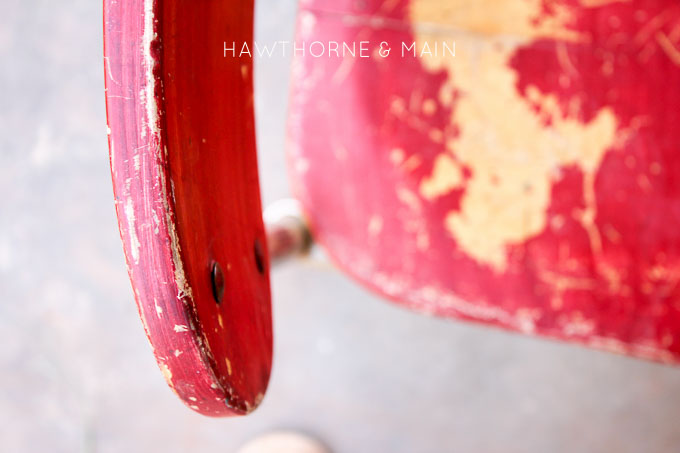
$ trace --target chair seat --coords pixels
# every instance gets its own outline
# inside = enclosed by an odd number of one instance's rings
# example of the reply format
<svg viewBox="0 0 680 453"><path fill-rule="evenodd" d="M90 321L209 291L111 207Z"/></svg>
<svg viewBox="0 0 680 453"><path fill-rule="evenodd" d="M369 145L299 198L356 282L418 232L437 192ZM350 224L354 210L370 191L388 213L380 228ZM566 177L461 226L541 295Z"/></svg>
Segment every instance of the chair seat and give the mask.
<svg viewBox="0 0 680 453"><path fill-rule="evenodd" d="M341 269L376 292L404 306L435 315L477 321L525 333L553 337L619 353L674 363L680 359L680 158L680 8L675 0L640 3L610 1L545 3L540 1L388 0L306 0L301 3L297 42L317 43L316 53L330 42L365 43L368 58L350 54L298 55L294 63L288 150L294 189L309 217L314 235ZM444 44L455 47L455 56L445 52Z"/></svg>

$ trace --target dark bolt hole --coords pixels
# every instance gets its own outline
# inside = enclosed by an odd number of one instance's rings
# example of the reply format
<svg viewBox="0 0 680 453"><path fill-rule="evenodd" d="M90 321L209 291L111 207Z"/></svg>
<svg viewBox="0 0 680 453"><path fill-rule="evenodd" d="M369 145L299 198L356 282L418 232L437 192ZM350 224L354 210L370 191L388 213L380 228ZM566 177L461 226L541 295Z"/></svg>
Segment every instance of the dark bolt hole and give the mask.
<svg viewBox="0 0 680 453"><path fill-rule="evenodd" d="M211 275L213 295L217 304L221 303L224 295L225 289L225 279L224 274L220 265L218 262L213 262L211 271Z"/></svg>
<svg viewBox="0 0 680 453"><path fill-rule="evenodd" d="M264 274L265 270L265 260L263 248L261 241L259 239L255 239L254 246L254 254L256 266L260 274Z"/></svg>

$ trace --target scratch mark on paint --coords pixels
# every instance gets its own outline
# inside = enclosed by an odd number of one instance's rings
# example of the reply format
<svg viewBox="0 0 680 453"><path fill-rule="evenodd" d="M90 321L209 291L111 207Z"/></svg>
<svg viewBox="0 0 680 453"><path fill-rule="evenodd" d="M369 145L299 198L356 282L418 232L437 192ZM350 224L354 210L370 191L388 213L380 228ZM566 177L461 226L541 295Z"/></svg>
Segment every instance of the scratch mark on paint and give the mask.
<svg viewBox="0 0 680 453"><path fill-rule="evenodd" d="M125 213L128 224L128 231L130 238L130 250L134 263L137 264L139 263L140 251L141 246L136 232L136 223L133 200L129 197L125 205Z"/></svg>
<svg viewBox="0 0 680 453"><path fill-rule="evenodd" d="M163 308L159 306L157 301L154 297L154 304L156 312L158 317L161 318L163 314Z"/></svg>
<svg viewBox="0 0 680 453"><path fill-rule="evenodd" d="M662 49L672 62L680 67L680 50L678 50L668 37L667 35L662 32L657 32L656 39Z"/></svg>

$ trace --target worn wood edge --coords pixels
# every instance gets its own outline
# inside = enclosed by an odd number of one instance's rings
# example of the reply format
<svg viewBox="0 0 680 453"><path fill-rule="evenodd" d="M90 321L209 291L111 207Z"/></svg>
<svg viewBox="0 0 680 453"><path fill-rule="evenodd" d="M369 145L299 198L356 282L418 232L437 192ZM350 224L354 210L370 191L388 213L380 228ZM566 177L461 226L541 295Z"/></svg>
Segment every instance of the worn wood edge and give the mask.
<svg viewBox="0 0 680 453"><path fill-rule="evenodd" d="M479 325L539 339L582 346L597 351L610 353L628 358L640 359L668 365L680 365L680 359L667 350L642 344L626 343L616 338L603 336L585 336L575 335L567 337L562 330L537 328L530 331L525 328L522 320L499 307L480 306L430 287L422 288L418 291L401 292L389 289L401 286L399 282L408 276L387 276L353 265L347 258L338 252L338 247L330 245L332 238L328 238L316 225L316 217L305 198L302 182L297 179L294 168L296 157L286 151L292 192L302 205L303 214L315 243L322 248L334 267L350 277L361 286L375 295L387 300L400 308L425 316L446 318L451 320L470 322ZM445 308L432 303L439 298L445 298L449 303ZM289 138L288 150L292 145L293 139Z"/></svg>
<svg viewBox="0 0 680 453"><path fill-rule="evenodd" d="M196 321L191 287L186 277L175 221L175 202L168 167L168 153L163 135L163 103L158 19L160 4L159 0L132 0L124 3L104 0L104 63L109 147L116 212L128 270L141 320L158 364L169 386L188 407L201 414L211 416L243 415L254 410L259 402L243 411L229 402L230 391L221 384L210 364L210 353ZM153 275L149 275L148 269L153 269Z"/></svg>
<svg viewBox="0 0 680 453"><path fill-rule="evenodd" d="M297 174L296 165L300 160L296 136L296 126L300 134L303 129L289 119L286 149L287 171L291 185L291 193L300 201L303 214L315 243L322 248L334 266L373 294L386 299L401 308L427 316L447 318L452 320L465 321L492 328L545 340L582 346L598 351L609 353L630 358L640 359L668 365L680 365L680 359L667 350L642 344L626 343L614 337L574 335L567 337L562 330L537 328L531 331L527 330L520 319L501 308L480 306L429 287L416 291L404 292L392 289L403 285L398 283L409 276L386 276L352 264L348 258L339 253L339 247L331 245L332 240L317 227L317 216L309 204L303 182ZM432 302L437 298L447 297L449 304L444 308Z"/></svg>

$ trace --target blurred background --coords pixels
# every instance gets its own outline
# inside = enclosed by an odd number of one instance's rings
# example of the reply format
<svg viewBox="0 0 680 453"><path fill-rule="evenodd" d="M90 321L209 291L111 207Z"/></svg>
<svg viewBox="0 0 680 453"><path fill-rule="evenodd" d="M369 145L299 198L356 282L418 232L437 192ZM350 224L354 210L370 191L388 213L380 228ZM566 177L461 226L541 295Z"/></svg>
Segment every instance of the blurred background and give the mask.
<svg viewBox="0 0 680 453"><path fill-rule="evenodd" d="M680 444L680 369L653 364L467 324L431 318L400 309L365 291L330 266L322 256L288 263L273 270L275 330L275 364L269 391L259 411L242 419L207 419L185 408L163 382L138 319L117 229L108 163L103 81L101 0L2 0L0 15L0 337L0 452L233 452L251 437L275 429L295 429L318 436L337 453L538 452L676 452ZM266 204L290 194L283 163L289 60L272 58L256 60L257 118L263 198ZM293 0L259 0L257 7L256 38L265 42L292 39L296 4Z"/></svg>

